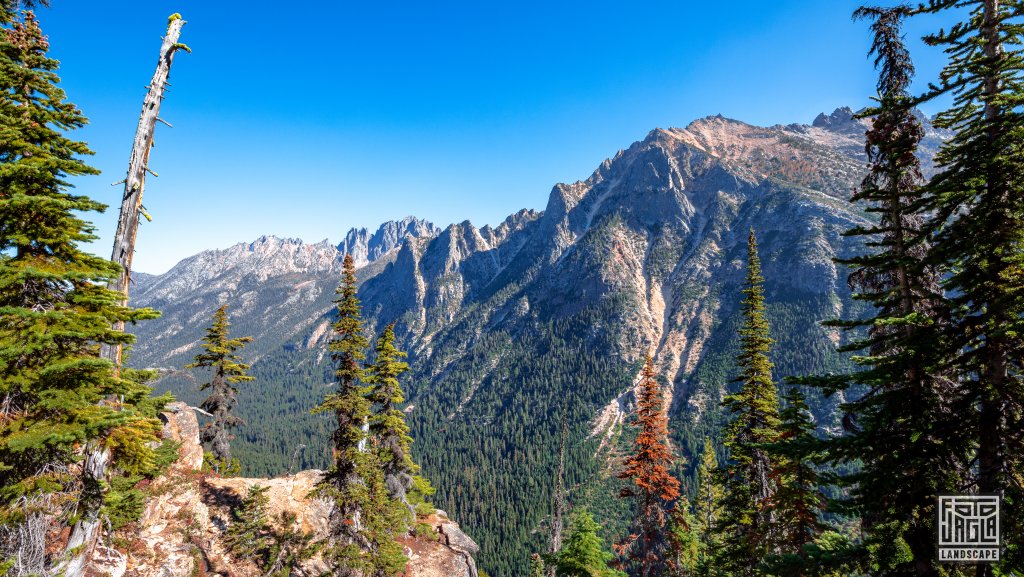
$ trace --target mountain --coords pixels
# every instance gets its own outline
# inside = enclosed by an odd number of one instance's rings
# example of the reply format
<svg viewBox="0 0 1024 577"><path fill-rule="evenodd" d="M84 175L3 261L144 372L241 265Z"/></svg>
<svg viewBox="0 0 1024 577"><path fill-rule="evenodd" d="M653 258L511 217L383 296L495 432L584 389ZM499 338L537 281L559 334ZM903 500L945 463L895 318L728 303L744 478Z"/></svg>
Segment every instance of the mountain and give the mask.
<svg viewBox="0 0 1024 577"><path fill-rule="evenodd" d="M278 349L298 334L309 330L311 324L332 309L332 300L340 279L342 258L346 249L362 254L362 274L372 274L394 258L397 249L410 238L435 236L438 231L433 224L413 217L383 223L374 236L366 235L366 229L353 229L347 233L345 242L336 247L325 240L315 244L305 244L301 240L264 236L250 243L240 243L223 250L205 251L184 260L162 275L132 274L131 302L160 310L162 315L158 322L141 324L133 329L139 340L132 353L148 367L181 367L195 353L194 349L215 309L223 302L229 302L235 330L254 336L256 342L249 352L258 355Z"/></svg>
<svg viewBox="0 0 1024 577"><path fill-rule="evenodd" d="M346 234L345 238L338 246L339 252L352 254L355 264L360 267L377 260L382 256L399 247L407 236L419 238L430 238L435 236L441 231L435 226L429 222L418 219L411 215L399 221L389 221L380 225L376 232L371 235L366 228L352 229Z"/></svg>
<svg viewBox="0 0 1024 577"><path fill-rule="evenodd" d="M844 107L812 123L758 127L717 115L695 121L684 128L658 129L602 163L587 180L553 187L545 211L520 210L495 227L456 223L437 233L412 237L373 262L370 238L358 232L342 247L367 248L367 265L360 269L363 310L372 332L393 321L411 365L407 408L418 460L439 489L436 504L452 513L481 545L480 566L494 574L524 575L530 552L543 550L544 529L556 459L559 417L565 410L571 428L567 467L571 502L589 506L603 521L612 539L622 530L620 504L613 499L615 469L640 360L650 352L671 393L673 448L686 460L700 450L705 436L717 437L722 418L718 403L731 386L748 229L758 233L773 335L776 376L843 369L849 361L834 351L844 336L819 324L823 319L857 314L859 304L851 299L844 269L833 262L860 249L841 233L870 217L847 200L865 173L864 132L869 123ZM251 424L240 430L237 453L253 474L282 471L298 444L308 445L302 466L324 466L329 424L306 413L322 396L332 368L323 351L332 313L325 292L338 273L311 265L309 272L264 270L258 285L209 283L216 291L186 280L173 300L155 301L144 289L135 293L135 304L186 309L195 328L167 317L143 326L163 342L138 345L134 362L143 366L179 366L191 352L175 335L204 325L216 301L232 302L237 335L258 328L268 341L251 347L255 383L242 388L239 411ZM811 396L812 410L823 431L837 426L837 400ZM926 123L925 166L945 135ZM186 400L198 398L184 381L160 383ZM144 283L174 283L172 272ZM318 250L279 247L285 255ZM690 476L690 466L682 465L677 473Z"/></svg>

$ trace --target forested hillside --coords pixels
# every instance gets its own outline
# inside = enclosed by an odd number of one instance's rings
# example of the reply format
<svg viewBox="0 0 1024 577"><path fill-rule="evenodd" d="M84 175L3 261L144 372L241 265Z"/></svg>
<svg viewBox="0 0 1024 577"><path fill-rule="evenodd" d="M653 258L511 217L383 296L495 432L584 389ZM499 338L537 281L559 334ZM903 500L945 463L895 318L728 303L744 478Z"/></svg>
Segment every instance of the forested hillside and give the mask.
<svg viewBox="0 0 1024 577"><path fill-rule="evenodd" d="M563 402L569 412L569 500L609 513L604 522L614 535L623 519L607 496L618 482L608 477L620 446L621 424L630 406L633 379L643 354L652 352L659 371L671 382L671 429L676 449L689 463L678 472L689 478L706 434L717 438L723 421L719 403L733 378L739 290L747 229L757 229L763 251L769 319L780 343L771 352L779 375L840 371L848 364L834 349L844 337L819 322L859 310L846 284L847 273L831 259L852 255L859 245L841 235L846 229L870 222L870 216L847 199L863 175L863 122L843 108L807 124L761 128L721 117L700 119L684 129L657 130L610 159L585 181L554 187L544 212L520 211L498 226L478 228L467 222L449 226L437 235L409 239L360 269L360 299L375 331L392 321L413 368L406 408L416 442L412 448L439 489L437 504L456 515L482 544L481 564L494 572L524 571L529 551L540 549L555 466L558 420ZM328 424L307 414L329 380L330 365L321 350L340 255L325 245L285 244L286 252L263 240L249 248L271 255L326 251L307 274L296 267L226 266L209 273L187 260L166 275L146 279L137 301L170 312L146 326L140 336L174 334L173 346L148 337L132 358L135 366L181 367L190 356L199 328L169 326L181 309L198 316L218 302L233 303L237 334L258 335L250 354L256 380L240 390L239 414L251 424L239 429L235 453L252 475L284 472L297 454L297 467L326 465ZM810 402L822 430L838 430L837 397L827 401L812 393ZM189 381L173 375L159 384L191 403L199 399ZM929 129L923 153L925 164L948 133ZM179 278L195 278L193 287L169 290ZM287 331L264 330L270 320L280 318Z"/></svg>

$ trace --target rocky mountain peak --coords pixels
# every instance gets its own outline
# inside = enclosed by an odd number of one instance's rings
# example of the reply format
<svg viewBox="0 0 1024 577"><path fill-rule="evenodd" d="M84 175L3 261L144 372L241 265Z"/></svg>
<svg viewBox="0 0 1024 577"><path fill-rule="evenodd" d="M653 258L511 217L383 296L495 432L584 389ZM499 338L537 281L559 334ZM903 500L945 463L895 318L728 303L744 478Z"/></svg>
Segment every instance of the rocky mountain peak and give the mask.
<svg viewBox="0 0 1024 577"><path fill-rule="evenodd" d="M342 254L351 254L357 267L373 262L401 245L407 237L420 238L431 238L438 235L442 231L432 223L412 216L408 216L400 220L384 222L372 235L368 228L354 228L350 230L337 248Z"/></svg>
<svg viewBox="0 0 1024 577"><path fill-rule="evenodd" d="M854 121L854 111L849 107L844 106L835 109L829 116L824 113L820 113L812 122L812 126L820 128L833 128L847 125Z"/></svg>

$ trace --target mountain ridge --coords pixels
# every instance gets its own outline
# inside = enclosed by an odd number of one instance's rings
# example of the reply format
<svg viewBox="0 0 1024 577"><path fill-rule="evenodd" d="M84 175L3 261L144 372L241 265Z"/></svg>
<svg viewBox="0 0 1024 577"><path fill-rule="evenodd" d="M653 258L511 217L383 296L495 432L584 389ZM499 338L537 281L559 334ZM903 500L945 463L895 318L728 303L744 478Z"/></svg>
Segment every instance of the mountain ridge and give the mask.
<svg viewBox="0 0 1024 577"><path fill-rule="evenodd" d="M761 248L770 320L778 343L773 359L777 376L843 369L849 361L834 350L844 337L818 322L858 310L845 281L846 271L832 261L860 249L843 231L869 222L870 215L847 200L866 172L862 130L868 123L843 107L813 123L761 127L717 116L695 120L684 128L657 129L601 163L585 180L553 185L544 211L520 210L495 227L458 223L412 238L359 269L364 316L370 334L393 322L412 369L405 383L416 457L440 490L437 504L455 514L483 546L479 561L489 572L523 574L530 547L537 551L553 470L558 414L567 410L570 426L571 500L602 513L612 534L621 529L614 503L593 496L613 493L613 470L640 358L651 352L671 396L673 444L682 459L699 450L705 436L717 436L722 417L718 404L731 385L747 230L756 230ZM257 334L250 356L260 390L240 392L240 413L260 426L241 430L237 453L258 474L281 470L296 444L309 445L302 467L326 465L325 424L305 413L320 400L332 371L323 347L332 317L330 298L338 276L329 265L323 272L284 272L256 282L242 274L236 287L214 277L200 299L180 294L177 302L146 300L155 288L133 297L135 304L171 305L173 319L185 308L196 321L169 332L199 334L205 312L218 302L232 302L237 334ZM135 351L139 365L181 366L192 353L180 339ZM838 399L810 398L820 428L836 428ZM924 161L947 135L926 125ZM186 382L160 384L187 400L193 393ZM317 252L281 242L277 249L288 256ZM162 336L169 325L163 318L144 329ZM371 255L368 232L357 238Z"/></svg>

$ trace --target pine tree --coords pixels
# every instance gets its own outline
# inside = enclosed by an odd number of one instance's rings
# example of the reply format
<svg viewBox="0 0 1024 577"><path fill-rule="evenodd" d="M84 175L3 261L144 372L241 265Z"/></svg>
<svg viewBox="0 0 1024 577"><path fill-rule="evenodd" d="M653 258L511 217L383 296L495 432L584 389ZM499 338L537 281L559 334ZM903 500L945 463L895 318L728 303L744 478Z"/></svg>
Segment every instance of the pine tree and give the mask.
<svg viewBox="0 0 1024 577"><path fill-rule="evenodd" d="M933 237L927 260L941 266L951 311L949 328L943 331L942 354L953 377L959 382L958 417L977 448L966 457L977 466L965 472L964 486L979 492L1002 494L1006 549L999 565L979 565L978 576L1024 571L1024 414L1024 212L1024 90L1024 25L1020 0L930 0L923 11L966 16L966 20L926 38L927 43L944 48L949 60L932 95L952 95L953 107L937 116L935 125L956 131L935 156L940 172L927 184L924 208L930 216L924 229Z"/></svg>
<svg viewBox="0 0 1024 577"><path fill-rule="evenodd" d="M391 498L409 508L407 494L413 483L413 477L418 470L410 455L410 445L412 441L403 411L399 408L405 401L399 378L410 368L402 359L407 355L395 347L394 323L386 327L376 342L374 362L367 367L365 382L369 385L369 399L374 409L369 419L369 431L374 440ZM411 522L415 517L415 512L410 510Z"/></svg>
<svg viewBox="0 0 1024 577"><path fill-rule="evenodd" d="M215 311L212 325L207 329L202 346L205 351L196 355L193 363L186 365L186 368L212 369L211 381L201 384L199 390L210 390L210 395L201 403L201 408L212 415L212 421L201 428L201 442L211 444L213 467L219 474L237 473L241 466L231 458L230 443L235 437L230 431L245 422L232 413L237 404L237 389L233 386L240 382L250 381L255 378L245 374L250 366L240 362L240 357L235 353L252 340L252 337L229 338L229 324L226 303Z"/></svg>
<svg viewBox="0 0 1024 577"><path fill-rule="evenodd" d="M234 511L235 519L228 528L224 540L229 552L237 558L254 560L260 568L264 568L267 562L271 545L270 526L267 516L267 508L269 504L268 488L253 484L249 489L238 510Z"/></svg>
<svg viewBox="0 0 1024 577"><path fill-rule="evenodd" d="M45 574L47 561L43 533L56 516L62 523L77 512L64 504L77 502L88 511L99 511L107 486L76 471L81 447L93 442L109 449L112 469L129 475L153 468L154 454L150 447L161 427L151 416L157 406L146 401L148 390L131 380L115 376L111 363L98 359L98 344L130 344L132 336L110 329L113 321L133 322L157 316L152 310L133 310L119 304L119 295L103 287L120 272L115 264L82 251L79 246L95 239L94 228L81 217L106 208L86 196L69 194L67 178L98 173L79 158L92 153L85 144L71 139L67 133L84 125L87 120L58 87L57 62L47 56L48 43L32 13L15 14L15 2L0 3L0 320L0 534L4 559L13 560L11 575Z"/></svg>
<svg viewBox="0 0 1024 577"><path fill-rule="evenodd" d="M768 447L776 466L773 472L777 488L773 504L778 523L777 544L777 555L797 557L786 561L791 570L779 574L804 576L810 574L809 570L792 572L797 560L807 562L806 546L812 543L822 534L824 527L819 518L826 502L820 488L819 474L811 461L821 449L821 445L814 436L815 426L803 395L797 387L791 387L785 397L786 406L781 412L781 424L779 442Z"/></svg>
<svg viewBox="0 0 1024 577"><path fill-rule="evenodd" d="M750 231L748 238L748 273L742 310L745 323L740 330L741 352L736 361L741 371L739 391L726 397L722 404L730 411L731 419L725 431L725 445L730 451L731 461L727 468L723 514L724 542L721 558L734 575L755 575L762 559L773 551L776 521L771 505L776 489L771 473L774 466L765 446L778 440L780 423L777 391L772 378L772 364L768 357L772 341L765 313L765 299L760 264L754 232Z"/></svg>
<svg viewBox="0 0 1024 577"><path fill-rule="evenodd" d="M694 505L694 526L698 541L696 574L708 577L722 574L716 565L716 556L722 545L720 526L724 496L721 475L711 438L706 438L697 471L697 493Z"/></svg>
<svg viewBox="0 0 1024 577"><path fill-rule="evenodd" d="M674 577L688 577L697 574L698 570L700 541L700 536L697 530L697 522L690 509L690 505L686 496L681 496L669 513L668 532L668 544L669 554L667 564L667 575Z"/></svg>
<svg viewBox="0 0 1024 577"><path fill-rule="evenodd" d="M625 577L625 574L610 567L609 563L615 556L606 549L603 539L598 534L600 527L586 509L576 512L565 544L555 556L555 574L559 577Z"/></svg>
<svg viewBox="0 0 1024 577"><path fill-rule="evenodd" d="M532 553L530 558L529 569L529 577L544 577L546 574L545 564L540 554L536 553Z"/></svg>
<svg viewBox="0 0 1024 577"><path fill-rule="evenodd" d="M386 453L378 446L366 453L366 466L362 480L366 488L366 498L361 514L361 523L360 534L363 544L359 557L349 567L357 570L365 577L392 577L404 570L407 562L402 546L396 541L396 537L407 533L409 525L408 509L394 496L392 487L388 484L386 474L387 464L383 459Z"/></svg>
<svg viewBox="0 0 1024 577"><path fill-rule="evenodd" d="M295 513L290 511L280 513L277 524L279 528L272 531L270 548L267 557L265 577L289 577L295 574L301 563L313 557L318 551L319 547L314 541L315 533L307 533L302 531L301 527L297 527L297 517Z"/></svg>
<svg viewBox="0 0 1024 577"><path fill-rule="evenodd" d="M664 393L657 380L652 358L647 355L637 392L636 425L638 431L633 451L625 461L623 470L617 475L621 479L628 479L632 483L620 492L620 497L633 499L635 503L634 532L616 548L625 556L628 564L636 567L638 577L652 577L662 574L665 567L667 551L666 523L673 503L679 495L680 482L670 474L673 461L667 439L668 427Z"/></svg>
<svg viewBox="0 0 1024 577"><path fill-rule="evenodd" d="M870 52L879 71L877 105L861 114L873 120L865 141L870 170L851 200L866 205L865 210L879 215L878 224L854 228L845 234L864 238L868 252L839 262L853 268L849 280L855 298L871 304L872 315L853 321L827 323L853 331L854 340L839 351L862 353L853 359L861 368L851 375L793 381L822 386L829 394L842 389L851 400L843 405L847 435L824 442L829 462L848 472L840 476L840 487L847 496L834 507L836 512L859 516L866 537L861 544L861 557L873 568L895 575L937 575L939 570L935 558L935 506L937 493L954 490L966 466L966 437L957 421L956 386L947 374L941 349L948 311L939 281L940 270L926 259L930 244L925 226L921 166L917 154L925 132L913 108L914 100L908 92L915 70L901 35L902 22L912 11L900 5L894 8L861 8L854 17L872 19L873 40Z"/></svg>
<svg viewBox="0 0 1024 577"><path fill-rule="evenodd" d="M337 391L327 395L323 403L315 409L314 413L331 412L337 425L332 437L334 463L314 490L313 496L328 499L333 503L330 520L331 531L330 544L324 551L324 557L349 574L355 574L363 550L368 544L362 530L361 515L369 500L368 488L365 479L370 468L370 455L362 449L366 436L363 425L368 419L370 406L363 381L365 374L361 363L365 358L368 342L365 336L357 287L354 262L350 254L346 254L343 261L343 276L336 300L338 319L333 326L333 337L328 347L336 364L335 374Z"/></svg>

